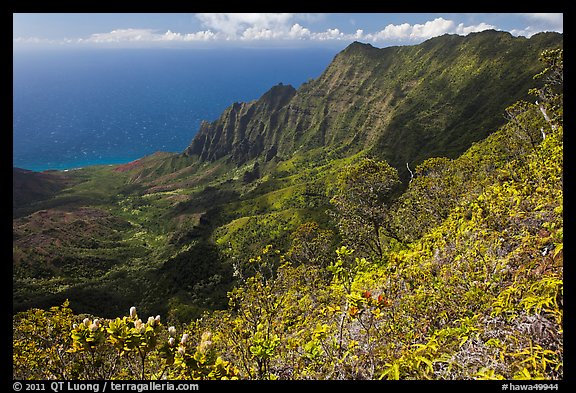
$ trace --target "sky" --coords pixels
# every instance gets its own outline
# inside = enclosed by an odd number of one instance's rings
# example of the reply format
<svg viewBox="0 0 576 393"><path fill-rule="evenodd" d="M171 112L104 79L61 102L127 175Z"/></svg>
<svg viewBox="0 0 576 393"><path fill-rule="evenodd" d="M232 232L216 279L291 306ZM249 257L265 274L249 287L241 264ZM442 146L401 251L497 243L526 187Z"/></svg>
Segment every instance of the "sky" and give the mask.
<svg viewBox="0 0 576 393"><path fill-rule="evenodd" d="M369 43L377 47L417 44L427 39L448 33L463 35L488 29L507 31L516 36L531 36L539 32L548 31L563 32L563 13L322 13L13 13L13 49L31 47L62 48L107 47L160 47L253 46L284 46L301 47L318 45L343 47L354 41Z"/></svg>

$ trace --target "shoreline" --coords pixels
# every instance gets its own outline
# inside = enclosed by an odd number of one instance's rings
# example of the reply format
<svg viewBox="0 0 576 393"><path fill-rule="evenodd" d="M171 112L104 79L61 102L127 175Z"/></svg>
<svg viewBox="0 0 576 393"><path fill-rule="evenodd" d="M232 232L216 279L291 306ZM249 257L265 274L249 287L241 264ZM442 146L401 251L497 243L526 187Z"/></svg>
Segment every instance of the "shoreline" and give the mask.
<svg viewBox="0 0 576 393"><path fill-rule="evenodd" d="M46 172L66 172L84 169L88 167L103 166L113 166L126 164L160 153L166 153L177 154L177 152L157 151L135 157L111 159L77 161L50 166L46 165L32 165L28 166L16 165L13 161L13 168L17 168L39 173Z"/></svg>

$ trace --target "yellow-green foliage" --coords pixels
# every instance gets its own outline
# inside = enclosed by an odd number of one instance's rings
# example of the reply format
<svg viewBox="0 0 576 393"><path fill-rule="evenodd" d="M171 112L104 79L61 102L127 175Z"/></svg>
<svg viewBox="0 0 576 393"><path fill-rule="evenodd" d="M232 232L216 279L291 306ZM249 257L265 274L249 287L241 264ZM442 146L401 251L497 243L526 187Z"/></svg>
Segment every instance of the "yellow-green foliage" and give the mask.
<svg viewBox="0 0 576 393"><path fill-rule="evenodd" d="M198 336L198 329L193 325L185 330L178 342L176 327L165 328L160 321L160 316L150 317L144 323L138 316L134 307L130 311L130 315L112 320L75 316L69 308L67 302L60 307L53 307L48 312L34 309L18 314L14 320L13 375L15 379L161 379L235 379L237 373L234 367L216 354L212 347L211 332L205 332L196 340L190 339L192 335Z"/></svg>

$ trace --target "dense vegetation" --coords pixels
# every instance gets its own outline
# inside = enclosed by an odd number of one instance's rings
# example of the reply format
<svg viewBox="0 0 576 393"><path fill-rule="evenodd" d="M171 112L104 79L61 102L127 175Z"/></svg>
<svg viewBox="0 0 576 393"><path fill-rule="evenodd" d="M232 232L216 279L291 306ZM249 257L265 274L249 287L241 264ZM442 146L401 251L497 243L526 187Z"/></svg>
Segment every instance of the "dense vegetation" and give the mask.
<svg viewBox="0 0 576 393"><path fill-rule="evenodd" d="M227 292L238 282L233 273L236 262L248 259L269 243L287 252L300 225L315 221L321 230L331 231L330 245L341 242L348 220L339 220L333 213L344 205L329 203L337 194L338 172L365 156L389 163L403 183L393 193L401 193L409 180L409 173L426 159L440 155L453 159L505 122L504 109L519 99L527 99L533 76L542 69L537 59L542 50L562 46L562 34L544 32L529 39L491 30L467 36L445 35L414 46L379 49L355 42L339 54L321 77L294 90L291 86L276 86L253 103L231 105L215 123L204 123L188 150L182 153L157 153L129 164L37 173L14 169L13 267L13 303L15 312L35 307L47 308L69 299L74 310L115 318L134 304L144 313L168 315L182 322L201 316L203 311L227 307ZM376 230L385 231L391 238L401 236L402 228L394 229L391 221ZM448 203L452 199L439 197L439 202Z"/></svg>
<svg viewBox="0 0 576 393"><path fill-rule="evenodd" d="M23 311L13 317L14 378L51 378L352 379L563 379L563 53L561 49L542 51L544 70L536 75L529 101L518 101L504 110L505 124L457 157L431 157L411 169L412 175L404 184L398 171L368 148L354 153L322 146L294 153L289 160L251 161L239 165L218 161L207 163L189 155L158 154L121 167L89 168L68 173L68 189L14 210L14 305ZM139 318L139 314L165 314L165 324L160 317Z"/></svg>

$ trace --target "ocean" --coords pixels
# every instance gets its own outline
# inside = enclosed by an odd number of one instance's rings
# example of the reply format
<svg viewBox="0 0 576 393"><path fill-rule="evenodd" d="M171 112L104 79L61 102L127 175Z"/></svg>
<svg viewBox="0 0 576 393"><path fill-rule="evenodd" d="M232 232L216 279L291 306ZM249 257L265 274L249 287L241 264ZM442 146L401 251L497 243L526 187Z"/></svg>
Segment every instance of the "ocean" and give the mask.
<svg viewBox="0 0 576 393"><path fill-rule="evenodd" d="M64 170L92 165L125 163L157 151L181 152L189 145L203 120L212 121L218 118L224 109L235 102L244 102L256 99L277 83L290 84L297 88L307 80L318 78L339 50L332 49L307 48L295 49L227 49L94 49L13 51L13 166L36 171L51 169Z"/></svg>

